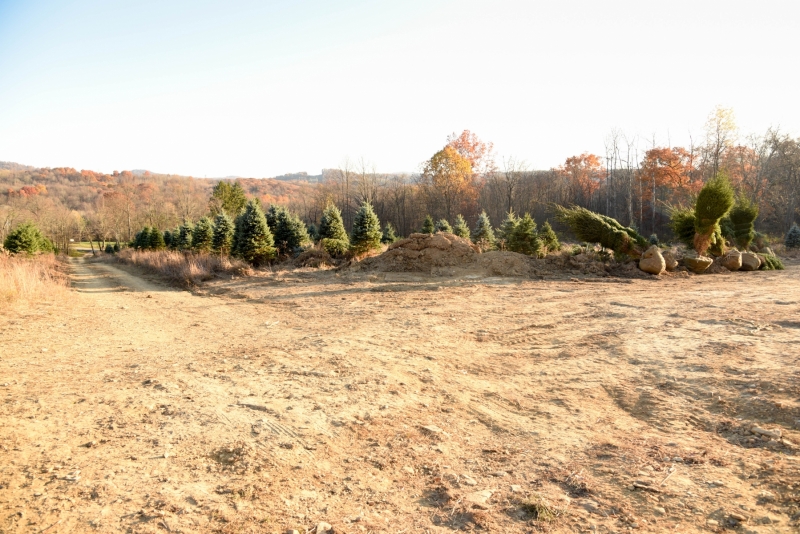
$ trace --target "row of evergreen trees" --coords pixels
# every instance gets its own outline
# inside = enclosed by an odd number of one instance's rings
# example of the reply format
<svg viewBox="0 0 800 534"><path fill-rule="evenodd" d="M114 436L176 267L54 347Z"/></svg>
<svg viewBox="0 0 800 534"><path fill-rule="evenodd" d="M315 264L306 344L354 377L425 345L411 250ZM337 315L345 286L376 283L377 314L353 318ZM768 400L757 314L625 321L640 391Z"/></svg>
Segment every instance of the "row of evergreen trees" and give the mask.
<svg viewBox="0 0 800 534"><path fill-rule="evenodd" d="M551 226L547 220L538 230L535 220L527 213L521 218L511 210L507 214L506 218L497 230L493 229L489 218L485 211L480 214L475 227L471 233L463 216L458 214L452 227L446 219L441 219L435 223L430 215L427 216L420 231L423 233L432 234L437 232L450 233L462 238L469 239L484 250L501 249L533 256L544 256L549 252L559 250L561 245Z"/></svg>

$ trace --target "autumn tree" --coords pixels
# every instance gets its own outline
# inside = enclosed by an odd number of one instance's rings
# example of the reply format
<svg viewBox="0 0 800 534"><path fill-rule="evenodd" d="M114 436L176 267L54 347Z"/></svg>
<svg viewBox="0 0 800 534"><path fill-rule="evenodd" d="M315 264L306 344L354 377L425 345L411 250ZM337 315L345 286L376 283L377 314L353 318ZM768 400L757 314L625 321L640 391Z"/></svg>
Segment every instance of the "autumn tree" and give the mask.
<svg viewBox="0 0 800 534"><path fill-rule="evenodd" d="M592 201L605 179L605 171L599 157L593 154L585 153L568 158L565 162L559 169L560 174L566 178L568 184L570 195L575 204L583 206L591 206Z"/></svg>
<svg viewBox="0 0 800 534"><path fill-rule="evenodd" d="M433 205L442 208L446 219L451 219L455 208L459 205L463 197L472 184L472 167L468 159L462 156L452 147L448 145L433 155L430 160L424 163L419 182Z"/></svg>

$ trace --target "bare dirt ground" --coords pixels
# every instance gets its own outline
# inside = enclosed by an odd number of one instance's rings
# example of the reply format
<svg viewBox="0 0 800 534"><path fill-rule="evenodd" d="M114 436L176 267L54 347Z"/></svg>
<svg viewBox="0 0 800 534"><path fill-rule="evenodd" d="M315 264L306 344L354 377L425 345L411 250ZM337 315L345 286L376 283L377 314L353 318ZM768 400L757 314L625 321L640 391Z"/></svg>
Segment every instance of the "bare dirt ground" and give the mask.
<svg viewBox="0 0 800 534"><path fill-rule="evenodd" d="M453 531L654 532L797 532L800 515L800 384L800 264L793 260L785 271L638 280L591 278L561 280L300 270L209 283L195 293L172 289L108 264L74 260L74 288L69 301L0 311L0 532L302 532L330 524L334 532L449 532Z"/></svg>

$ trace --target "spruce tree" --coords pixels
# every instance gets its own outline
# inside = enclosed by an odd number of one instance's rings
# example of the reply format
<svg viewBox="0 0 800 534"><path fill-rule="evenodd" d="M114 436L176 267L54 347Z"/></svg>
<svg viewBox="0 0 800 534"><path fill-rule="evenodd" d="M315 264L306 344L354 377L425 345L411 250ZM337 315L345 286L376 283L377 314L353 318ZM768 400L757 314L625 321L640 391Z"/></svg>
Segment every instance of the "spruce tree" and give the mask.
<svg viewBox="0 0 800 534"><path fill-rule="evenodd" d="M182 250L187 250L191 249L193 234L192 236L193 228L192 223L187 219L180 227L178 237L177 249Z"/></svg>
<svg viewBox="0 0 800 534"><path fill-rule="evenodd" d="M234 231L233 222L224 210L216 216L213 225L212 250L217 253L224 254L230 254L231 252Z"/></svg>
<svg viewBox="0 0 800 534"><path fill-rule="evenodd" d="M150 227L146 226L135 235L134 242L134 247L138 250L144 250L149 248L150 240Z"/></svg>
<svg viewBox="0 0 800 534"><path fill-rule="evenodd" d="M479 246L483 250L490 250L494 248L495 244L495 236L488 215L483 210L478 219L472 234L472 239L473 243Z"/></svg>
<svg viewBox="0 0 800 534"><path fill-rule="evenodd" d="M560 243L557 236L550 225L549 221L545 221L539 230L538 235L546 252L556 251L560 250Z"/></svg>
<svg viewBox="0 0 800 534"><path fill-rule="evenodd" d="M316 225L312 223L308 227L308 235L311 240L315 242L319 239L318 230Z"/></svg>
<svg viewBox="0 0 800 534"><path fill-rule="evenodd" d="M329 239L346 241L349 245L349 239L345 229L340 210L332 203L328 203L323 211L320 223L319 234L319 239Z"/></svg>
<svg viewBox="0 0 800 534"><path fill-rule="evenodd" d="M457 236L465 239L469 239L470 233L468 226L465 220L461 214L458 214L453 225L452 229L452 233Z"/></svg>
<svg viewBox="0 0 800 534"><path fill-rule="evenodd" d="M234 217L239 215L244 208L247 202L246 196L244 190L239 182L232 183L225 181L220 181L214 186L209 204L209 208L213 216L216 216L223 212L227 213Z"/></svg>
<svg viewBox="0 0 800 534"><path fill-rule="evenodd" d="M274 235L276 231L278 215L281 211L285 211L284 207L273 204L272 203L265 212L265 217L270 230Z"/></svg>
<svg viewBox="0 0 800 534"><path fill-rule="evenodd" d="M209 218L204 216L196 224L192 232L192 247L195 251L202 252L208 252L211 250L213 238L213 226L211 221Z"/></svg>
<svg viewBox="0 0 800 534"><path fill-rule="evenodd" d="M375 249L379 249L382 235L379 219L373 210L372 205L368 202L363 202L355 216L353 224L353 229L350 242L350 250L357 255Z"/></svg>
<svg viewBox="0 0 800 534"><path fill-rule="evenodd" d="M739 195L736 203L730 212L728 217L731 222L734 238L738 247L743 250L747 250L755 236L754 223L759 213L759 208L751 199L743 195Z"/></svg>
<svg viewBox="0 0 800 534"><path fill-rule="evenodd" d="M2 246L11 253L23 253L34 254L38 252L45 251L49 248L45 238L34 224L30 223L23 223L7 235Z"/></svg>
<svg viewBox="0 0 800 534"><path fill-rule="evenodd" d="M169 229L164 232L164 238L165 246L170 249L172 248L172 233Z"/></svg>
<svg viewBox="0 0 800 534"><path fill-rule="evenodd" d="M735 199L735 193L726 174L719 173L716 177L706 183L698 194L694 212L695 218L695 236L693 240L693 245L696 252L701 255L705 254L711 245L719 242L721 235L721 230L719 224L720 220L726 216L734 205Z"/></svg>
<svg viewBox="0 0 800 534"><path fill-rule="evenodd" d="M163 234L155 227L150 230L148 248L152 250L162 250L166 248L166 246Z"/></svg>
<svg viewBox="0 0 800 534"><path fill-rule="evenodd" d="M513 233L519 221L519 219L512 209L507 212L505 219L497 231L496 236L497 240L504 244L507 247Z"/></svg>
<svg viewBox="0 0 800 534"><path fill-rule="evenodd" d="M453 234L452 228L447 220L443 218L436 222L435 227L435 232L449 233Z"/></svg>
<svg viewBox="0 0 800 534"><path fill-rule="evenodd" d="M398 236L397 236L394 228L391 222L387 222L384 227L383 234L382 232L381 242L385 244L389 244L393 243L398 240Z"/></svg>
<svg viewBox="0 0 800 534"><path fill-rule="evenodd" d="M104 252L107 254L113 254L114 252L114 247L111 243L107 243L106 248L105 246Z"/></svg>
<svg viewBox="0 0 800 534"><path fill-rule="evenodd" d="M542 254L543 250L542 242L538 239L536 224L531 215L527 213L521 218L516 218L514 227L509 236L507 242L509 250L531 256L538 256Z"/></svg>
<svg viewBox="0 0 800 534"><path fill-rule="evenodd" d="M118 253L122 250L121 249L119 241L118 241L114 243L113 248L114 253Z"/></svg>
<svg viewBox="0 0 800 534"><path fill-rule="evenodd" d="M275 228L273 232L274 241L279 254L284 255L288 255L293 253L309 241L308 232L304 223L296 214L293 214L283 207L278 207L275 212Z"/></svg>
<svg viewBox="0 0 800 534"><path fill-rule="evenodd" d="M433 219L430 215L426 215L426 217L423 223L420 233L427 234L433 234L435 231L435 225Z"/></svg>
<svg viewBox="0 0 800 534"><path fill-rule="evenodd" d="M275 252L273 237L267 224L266 218L257 199L251 199L247 204L243 213L236 219L234 237L236 255L247 261L256 265L264 264L275 257Z"/></svg>
<svg viewBox="0 0 800 534"><path fill-rule="evenodd" d="M785 236L785 243L786 248L800 248L800 227L795 223L793 223L792 226Z"/></svg>

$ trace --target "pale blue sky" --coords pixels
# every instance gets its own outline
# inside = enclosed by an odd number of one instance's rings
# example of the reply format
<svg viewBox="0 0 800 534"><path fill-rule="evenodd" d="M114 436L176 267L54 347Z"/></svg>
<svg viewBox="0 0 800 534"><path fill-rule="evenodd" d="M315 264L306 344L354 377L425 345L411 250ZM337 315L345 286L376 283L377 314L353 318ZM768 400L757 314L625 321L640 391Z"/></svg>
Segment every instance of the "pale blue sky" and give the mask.
<svg viewBox="0 0 800 534"><path fill-rule="evenodd" d="M615 127L661 143L687 143L689 131L698 139L707 114L718 104L734 108L742 132L760 132L773 124L799 136L797 36L800 32L800 1L729 2L717 1L472 1L468 0L226 1L22 1L0 0L0 159L40 166L68 166L105 171L139 168L199 176L266 176L338 166L346 156L370 160L382 171L411 171L444 144L447 134L468 128L495 145L498 154L527 160L535 168L547 168L585 150L602 154L604 137Z"/></svg>

